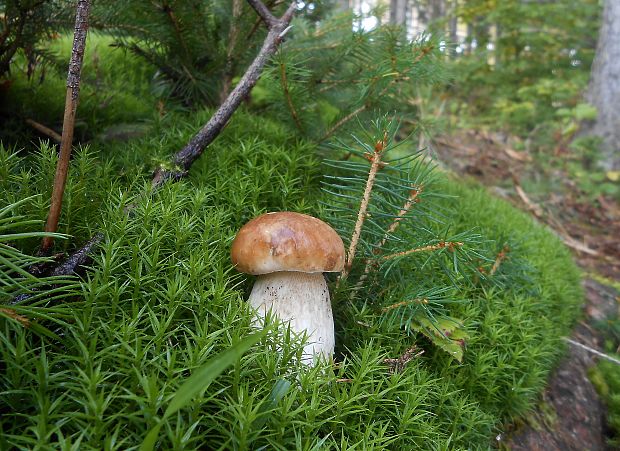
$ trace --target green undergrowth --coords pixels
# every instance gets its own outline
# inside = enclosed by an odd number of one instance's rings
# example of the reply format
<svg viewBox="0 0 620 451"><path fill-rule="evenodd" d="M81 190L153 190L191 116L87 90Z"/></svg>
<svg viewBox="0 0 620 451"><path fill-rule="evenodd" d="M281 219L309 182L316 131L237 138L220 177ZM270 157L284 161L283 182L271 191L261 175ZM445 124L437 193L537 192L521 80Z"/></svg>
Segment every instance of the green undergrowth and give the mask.
<svg viewBox="0 0 620 451"><path fill-rule="evenodd" d="M597 324L604 337L604 351L611 357L616 360L615 362L605 359L600 359L597 365L589 369L589 377L607 408L607 416L606 414L608 442L613 449L620 447L620 365L616 362L620 361L620 319L617 314ZM610 281L601 280L601 283L607 284L618 292L618 287L613 285Z"/></svg>
<svg viewBox="0 0 620 451"><path fill-rule="evenodd" d="M161 100L154 78L155 70L124 50L113 47L113 39L106 35L95 32L89 34L84 57L80 89L79 104L75 127L75 138L81 142L98 137L112 139L124 133L143 133L147 126L173 106ZM61 134L66 90L67 65L70 57L72 36L63 34L47 43L43 53L44 57L38 59L29 76L29 63L23 56L18 56L13 65L11 75L0 98L0 134L5 142L28 143L28 138L40 136L26 121L33 120Z"/></svg>
<svg viewBox="0 0 620 451"><path fill-rule="evenodd" d="M46 314L37 318L60 339L43 336L6 315L0 317L0 448L127 449L139 446L149 430L159 422L173 394L197 367L251 333L251 313L245 301L252 279L233 270L229 257L230 242L241 225L262 211L293 210L322 216L320 181L322 169L313 145L296 140L288 130L267 119L240 112L192 169L188 179L147 195L150 170L184 143L210 112L160 120L146 139L121 144L96 142L78 152L72 162L60 231L73 237L57 244L59 250L81 245L96 231L103 231L105 237L79 287L67 292L66 298L14 306L24 317L35 310ZM485 237L484 250L492 256L509 242L509 256L497 270L495 285L475 280L459 285L462 302L451 307L453 315L463 321L469 336L461 365L422 338L405 334L398 325L373 320L366 308L344 304L335 306L337 329L337 364L305 368L298 363L303 349L301 338L272 332L209 386L208 390L166 420L160 432L160 449L486 449L503 423L528 412L563 347L560 340L576 316L581 296L577 270L559 241L519 212L480 189L442 176L433 189L450 195L437 200L444 221L453 224L454 232L473 230ZM33 196L15 208L14 214L41 221L45 218L55 157L46 144L17 153L7 146L0 151L0 198L10 203ZM401 372L391 372L384 359L396 359L415 344L425 353L407 363ZM446 277L425 269L411 268L407 283ZM20 241L23 251L33 252L39 241L34 239ZM275 403L273 393L285 380L291 385ZM24 232L38 230L34 223Z"/></svg>

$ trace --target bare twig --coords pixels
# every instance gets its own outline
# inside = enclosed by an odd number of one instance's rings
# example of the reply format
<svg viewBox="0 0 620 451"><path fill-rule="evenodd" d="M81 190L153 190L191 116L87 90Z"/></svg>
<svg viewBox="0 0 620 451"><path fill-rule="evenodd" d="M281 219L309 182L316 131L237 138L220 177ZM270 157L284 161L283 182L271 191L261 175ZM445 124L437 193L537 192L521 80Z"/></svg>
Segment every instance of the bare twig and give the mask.
<svg viewBox="0 0 620 451"><path fill-rule="evenodd" d="M329 129L321 139L322 142L327 139L333 135L339 128L348 122L360 113L366 110L368 106L364 104L340 120L333 126Z"/></svg>
<svg viewBox="0 0 620 451"><path fill-rule="evenodd" d="M103 240L104 236L101 232L97 233L81 247L68 256L64 261L53 269L50 274L52 276L61 276L73 274L78 267L83 265L88 261L89 255L92 250L97 244Z"/></svg>
<svg viewBox="0 0 620 451"><path fill-rule="evenodd" d="M174 155L172 161L174 169L167 169L160 166L153 175L152 184L154 188L158 188L168 180L178 180L185 176L195 160L200 157L206 148L219 134L243 100L247 96L258 80L265 64L280 44L292 18L296 7L296 3L294 0L281 18L276 20L270 27L268 34L259 53L249 67L237 85L227 98L213 115L206 125L196 134L184 148ZM256 0L247 0L256 9L255 5L263 4Z"/></svg>
<svg viewBox="0 0 620 451"><path fill-rule="evenodd" d="M47 136L58 143L62 142L62 138L60 134L48 127L33 120L33 119L28 118L24 121L36 130L43 134Z"/></svg>
<svg viewBox="0 0 620 451"><path fill-rule="evenodd" d="M36 275L37 277L50 276L56 277L61 276L67 276L76 273L77 269L89 262L89 255L98 243L102 241L105 236L101 233L96 233L93 237L80 248L73 252L64 260L57 265L51 268L46 268L30 267L29 272ZM34 295L29 294L23 294L16 297L9 302L13 305L23 303Z"/></svg>
<svg viewBox="0 0 620 451"><path fill-rule="evenodd" d="M566 337L563 337L563 340L575 346L585 350L593 354L612 362L616 364L620 365L620 360L619 360L590 347Z"/></svg>
<svg viewBox="0 0 620 451"><path fill-rule="evenodd" d="M270 29L276 26L279 21L261 1L257 0L247 0L250 5L256 12L268 28Z"/></svg>
<svg viewBox="0 0 620 451"><path fill-rule="evenodd" d="M63 129L60 147L60 154L54 181L50 210L45 228L45 232L56 232L61 211L63 195L67 177L71 151L80 84L81 70L87 35L90 0L79 0L77 6L73 45L67 80L67 87L63 125ZM53 243L53 236L45 236L42 242L41 253L48 253Z"/></svg>

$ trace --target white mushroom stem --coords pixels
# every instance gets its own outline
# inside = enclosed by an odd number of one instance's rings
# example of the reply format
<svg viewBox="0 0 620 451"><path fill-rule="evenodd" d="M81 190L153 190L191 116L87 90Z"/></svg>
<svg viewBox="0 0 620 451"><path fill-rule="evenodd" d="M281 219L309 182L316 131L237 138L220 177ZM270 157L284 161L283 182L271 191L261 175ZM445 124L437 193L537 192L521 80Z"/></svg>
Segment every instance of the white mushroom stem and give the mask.
<svg viewBox="0 0 620 451"><path fill-rule="evenodd" d="M270 311L281 320L290 323L291 330L297 334L307 331L309 339L304 348L303 362L311 362L321 354L328 358L333 354L335 341L333 317L328 289L323 273L308 273L283 271L258 276L249 298L249 302L257 311L258 315L262 318Z"/></svg>

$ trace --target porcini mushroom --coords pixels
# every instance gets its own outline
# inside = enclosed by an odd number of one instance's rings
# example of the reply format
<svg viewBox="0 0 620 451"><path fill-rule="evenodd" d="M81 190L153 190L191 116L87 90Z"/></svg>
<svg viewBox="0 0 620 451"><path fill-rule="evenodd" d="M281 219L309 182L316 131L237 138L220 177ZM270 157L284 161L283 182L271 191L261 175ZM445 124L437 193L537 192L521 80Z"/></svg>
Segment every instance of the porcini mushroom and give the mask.
<svg viewBox="0 0 620 451"><path fill-rule="evenodd" d="M329 293L323 272L341 272L344 266L344 246L340 237L328 224L314 217L294 212L276 212L262 215L251 220L241 228L232 244L231 259L238 271L258 276L249 298L250 303L262 319L270 311L282 321L290 323L291 330L297 333L307 331L310 340L305 346L302 360L308 362L320 355L328 357L333 354L335 341L333 319Z"/></svg>

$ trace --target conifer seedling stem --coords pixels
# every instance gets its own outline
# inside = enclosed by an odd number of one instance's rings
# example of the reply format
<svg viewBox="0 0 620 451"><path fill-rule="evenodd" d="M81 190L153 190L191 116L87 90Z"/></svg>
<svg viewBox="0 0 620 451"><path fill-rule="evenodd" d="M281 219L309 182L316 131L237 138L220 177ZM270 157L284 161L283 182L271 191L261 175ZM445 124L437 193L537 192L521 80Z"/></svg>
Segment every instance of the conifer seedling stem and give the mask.
<svg viewBox="0 0 620 451"><path fill-rule="evenodd" d="M341 275L341 279L346 279L351 269L364 222L367 216L367 211L371 196L372 190L378 170L382 167L381 161L381 157L387 143L387 135L383 140L376 143L374 151L370 158L371 164L366 184L351 241L347 253L345 265Z"/></svg>
<svg viewBox="0 0 620 451"><path fill-rule="evenodd" d="M64 116L59 158L55 175L50 210L45 228L46 232L52 233L57 231L58 223L62 206L62 201L68 172L75 122L76 111L78 102L82 64L86 43L90 5L90 0L79 0L77 6L73 44L67 79L67 87ZM53 242L53 237L47 235L43 239L40 253L48 254Z"/></svg>
<svg viewBox="0 0 620 451"><path fill-rule="evenodd" d="M408 198L398 214L390 225L381 241L378 244L376 248L378 254L387 241L390 235L396 231L405 215L409 212L411 208L417 201L419 196L422 191L422 187L412 189ZM374 262L372 259L368 259L363 273L351 293L351 299L360 290L364 282L367 278L369 274Z"/></svg>

